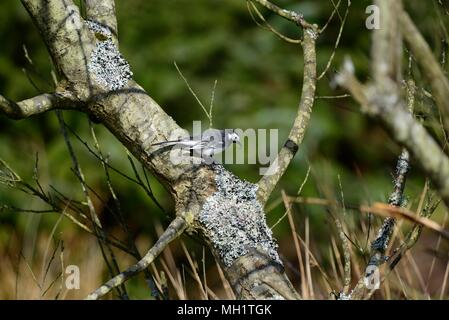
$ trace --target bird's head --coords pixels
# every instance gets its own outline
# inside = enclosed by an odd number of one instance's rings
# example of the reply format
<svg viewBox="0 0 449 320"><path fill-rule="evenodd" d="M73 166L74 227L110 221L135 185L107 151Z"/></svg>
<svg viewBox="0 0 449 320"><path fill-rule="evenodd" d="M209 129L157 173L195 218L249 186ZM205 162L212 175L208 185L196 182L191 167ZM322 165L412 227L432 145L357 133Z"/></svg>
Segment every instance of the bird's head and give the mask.
<svg viewBox="0 0 449 320"><path fill-rule="evenodd" d="M240 138L238 134L233 131L227 133L229 141L233 141L231 142L236 143L240 146L241 146Z"/></svg>

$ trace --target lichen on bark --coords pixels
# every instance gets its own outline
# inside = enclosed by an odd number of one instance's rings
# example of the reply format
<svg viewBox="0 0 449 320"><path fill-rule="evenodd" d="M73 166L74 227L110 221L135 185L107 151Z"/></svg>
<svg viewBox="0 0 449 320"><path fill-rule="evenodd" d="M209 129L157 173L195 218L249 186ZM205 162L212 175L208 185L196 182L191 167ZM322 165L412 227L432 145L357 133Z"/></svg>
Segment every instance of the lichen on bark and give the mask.
<svg viewBox="0 0 449 320"><path fill-rule="evenodd" d="M263 208L256 195L258 187L254 184L240 179L225 169L220 165L214 165L215 179L217 191L210 196L205 202L199 215L198 220L203 229L204 234L208 239L226 267L231 266L234 261L240 257L245 255L252 249L258 249L265 253L273 260L281 265L281 261L277 252L278 247L272 236L271 229L267 226Z"/></svg>
<svg viewBox="0 0 449 320"><path fill-rule="evenodd" d="M93 21L86 21L87 25L90 31L94 33L97 39L97 43L95 48L90 57L88 65L88 69L93 78L102 88L110 90L117 90L123 88L133 76L131 69L129 64L119 51L113 40L113 36L110 30L103 26Z"/></svg>

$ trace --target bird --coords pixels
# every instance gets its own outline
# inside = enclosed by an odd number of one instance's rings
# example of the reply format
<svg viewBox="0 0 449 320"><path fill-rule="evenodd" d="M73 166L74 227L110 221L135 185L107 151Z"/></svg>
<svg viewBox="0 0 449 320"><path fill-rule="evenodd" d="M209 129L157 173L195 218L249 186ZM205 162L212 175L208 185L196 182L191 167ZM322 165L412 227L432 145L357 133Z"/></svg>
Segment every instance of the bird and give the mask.
<svg viewBox="0 0 449 320"><path fill-rule="evenodd" d="M175 140L163 141L152 144L152 146L161 146L161 149L169 148L168 149L178 148L191 151L191 155L195 155L208 161L213 161L213 156L216 154L224 151L231 145L236 143L241 146L240 138L234 129L215 129L211 128L203 132L200 136L196 136Z"/></svg>

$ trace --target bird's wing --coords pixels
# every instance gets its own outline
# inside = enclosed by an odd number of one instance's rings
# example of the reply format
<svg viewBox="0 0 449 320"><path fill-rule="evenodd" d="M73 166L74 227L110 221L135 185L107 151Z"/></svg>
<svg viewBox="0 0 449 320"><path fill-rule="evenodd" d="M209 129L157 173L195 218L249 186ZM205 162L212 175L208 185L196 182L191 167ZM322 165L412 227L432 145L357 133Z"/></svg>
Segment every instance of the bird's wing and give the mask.
<svg viewBox="0 0 449 320"><path fill-rule="evenodd" d="M173 146L183 148L187 148L193 150L199 150L208 148L211 149L223 149L226 145L224 137L223 132L217 130L218 134L203 134L200 136L193 137L175 140L160 142L151 145L154 146L160 145L169 146Z"/></svg>
<svg viewBox="0 0 449 320"><path fill-rule="evenodd" d="M191 147L191 149L195 150L199 150L204 149L208 147L210 143L209 141L192 141L193 143Z"/></svg>
<svg viewBox="0 0 449 320"><path fill-rule="evenodd" d="M167 141L164 141L152 144L152 146L167 145L173 145L179 142L181 140L171 140Z"/></svg>
<svg viewBox="0 0 449 320"><path fill-rule="evenodd" d="M187 140L183 140L179 141L175 142L177 143L173 143L174 146L179 148L183 148L193 150L199 150L205 148L207 145L207 143L203 141Z"/></svg>

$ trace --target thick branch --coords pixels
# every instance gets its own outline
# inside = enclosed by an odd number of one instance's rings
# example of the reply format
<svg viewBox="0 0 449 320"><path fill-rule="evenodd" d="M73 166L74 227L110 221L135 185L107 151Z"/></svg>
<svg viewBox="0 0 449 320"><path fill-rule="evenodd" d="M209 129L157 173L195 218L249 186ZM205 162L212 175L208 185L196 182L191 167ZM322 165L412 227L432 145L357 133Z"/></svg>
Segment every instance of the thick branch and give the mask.
<svg viewBox="0 0 449 320"><path fill-rule="evenodd" d="M110 280L90 294L88 295L86 299L91 300L96 300L102 297L108 293L114 288L119 286L128 280L132 277L145 270L170 243L181 235L187 226L185 220L180 217L176 217L170 224L155 244L139 262L127 269Z"/></svg>
<svg viewBox="0 0 449 320"><path fill-rule="evenodd" d="M117 21L115 7L115 0L86 0L86 14L88 19L94 21L107 28L111 32L116 43L118 43L117 39L118 35Z"/></svg>
<svg viewBox="0 0 449 320"><path fill-rule="evenodd" d="M54 109L68 109L76 107L77 102L70 97L70 93L62 93L44 94L18 102L14 102L0 95L0 113L12 119L22 119Z"/></svg>
<svg viewBox="0 0 449 320"><path fill-rule="evenodd" d="M380 120L383 125L389 130L393 139L408 149L411 154L418 162L421 167L434 184L446 205L449 206L449 160L437 143L421 124L414 118L407 109L401 97L394 93L387 95L378 92L375 87L371 86L364 87L352 74L353 68L351 63L347 61L346 66L351 66L345 70L336 78L338 83L350 91L353 96L361 105L363 111ZM394 87L394 83L389 84Z"/></svg>
<svg viewBox="0 0 449 320"><path fill-rule="evenodd" d="M434 98L443 115L443 119L445 130L449 132L449 82L438 62L424 38L414 24L410 17L404 10L399 15L399 20L403 35L409 46L412 52L414 57L420 66L431 87Z"/></svg>
<svg viewBox="0 0 449 320"><path fill-rule="evenodd" d="M89 30L80 15L78 7L70 0L39 1L31 0L21 0L24 6L36 24L44 40L56 66L60 77L70 80L71 87L77 94L80 89L78 86L83 87L91 82L87 69L88 59L94 47L95 41L95 37Z"/></svg>
<svg viewBox="0 0 449 320"><path fill-rule="evenodd" d="M377 86L386 90L390 89L384 81L386 78L399 83L402 79L401 71L402 53L402 39L397 20L397 15L402 9L402 3L398 0L390 1L380 0L376 0L375 3L380 9L381 25L380 29L373 30L373 42L371 55L372 61L372 72L373 78Z"/></svg>
<svg viewBox="0 0 449 320"><path fill-rule="evenodd" d="M273 262L272 258L259 250L254 249L233 263L231 267L225 269L230 283L238 298L242 300L285 300L298 300L300 297L285 274L283 268L279 265Z"/></svg>
<svg viewBox="0 0 449 320"><path fill-rule="evenodd" d="M152 143L170 139L173 132L181 129L172 118L165 113L162 109L136 82L129 80L123 88L111 90L95 80L98 75L92 73L88 66L95 49L103 46L105 42L96 38L86 25L79 14L79 10L71 1L55 0L50 2L41 1L21 0L38 27L60 74L66 81L65 87L71 90L76 97L87 105L85 111L107 127L143 164L160 178L171 191L178 188L175 184L183 173L190 172L194 168L192 164L175 164L171 161L168 153L153 155L154 148ZM106 65L101 72L114 74L115 70L108 70Z"/></svg>
<svg viewBox="0 0 449 320"><path fill-rule="evenodd" d="M304 38L302 43L304 54L304 69L302 93L297 115L286 142L278 154L275 160L270 167L267 174L262 177L258 184L259 186L258 195L261 202L265 203L276 185L286 170L290 162L296 153L299 145L303 140L310 118L314 101L316 86L316 53L315 49L316 29L306 29L304 32Z"/></svg>

